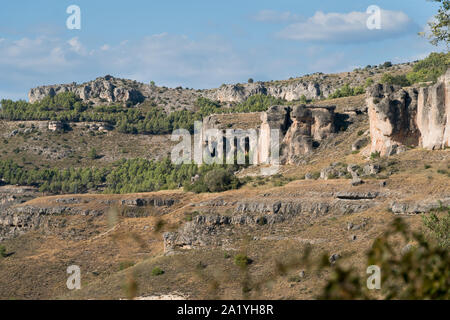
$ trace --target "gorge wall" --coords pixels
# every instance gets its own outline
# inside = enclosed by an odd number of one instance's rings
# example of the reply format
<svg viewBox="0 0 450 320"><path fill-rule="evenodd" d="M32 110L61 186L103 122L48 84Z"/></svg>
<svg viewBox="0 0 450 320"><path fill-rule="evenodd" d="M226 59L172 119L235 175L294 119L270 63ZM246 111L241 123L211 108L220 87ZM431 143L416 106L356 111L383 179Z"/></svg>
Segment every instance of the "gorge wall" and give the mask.
<svg viewBox="0 0 450 320"><path fill-rule="evenodd" d="M210 153L218 156L218 161L222 163L223 156L229 149L233 156L237 153L247 154L251 160L253 164L271 164L271 159L278 158L281 164L295 164L299 156L307 154L313 151L315 142L319 142L329 137L335 133L335 106L311 106L299 105L294 107L282 106L273 106L266 112L246 114L219 114L210 116L204 119L200 136L200 147Z"/></svg>
<svg viewBox="0 0 450 320"><path fill-rule="evenodd" d="M409 147L418 146L429 150L440 149L450 146L450 68L435 84L427 87L414 87L402 88L395 86L378 84L367 89L367 103L370 123L371 145L371 153L379 152L381 156L392 155L402 151Z"/></svg>

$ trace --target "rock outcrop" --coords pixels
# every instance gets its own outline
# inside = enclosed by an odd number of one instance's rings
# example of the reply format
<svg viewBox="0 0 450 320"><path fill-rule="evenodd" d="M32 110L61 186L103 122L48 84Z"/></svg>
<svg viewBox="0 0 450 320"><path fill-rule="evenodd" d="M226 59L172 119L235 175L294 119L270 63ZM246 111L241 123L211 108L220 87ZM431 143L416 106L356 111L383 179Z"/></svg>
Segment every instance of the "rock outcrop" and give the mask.
<svg viewBox="0 0 450 320"><path fill-rule="evenodd" d="M308 107L304 105L299 106L295 106L290 113L291 122L292 122L283 140L283 144L282 163L286 163L295 164L297 155L303 155L313 151L313 142L321 141L327 138L336 131L334 123L335 119L334 114L335 107Z"/></svg>
<svg viewBox="0 0 450 320"><path fill-rule="evenodd" d="M45 86L41 86L30 90L28 96L30 104L41 100L48 96L54 96L60 93L71 92L77 95L85 102L91 102L95 104L104 103L125 103L129 102L135 104L143 101L145 98L140 90L136 87L135 82L115 78L111 76L105 76L83 84L77 85L76 83Z"/></svg>
<svg viewBox="0 0 450 320"><path fill-rule="evenodd" d="M284 106L273 106L266 112L262 113L261 118L262 123L261 123L258 140L257 157L256 155L257 163L270 163L271 154L272 144L275 143L275 148L279 149L285 135L292 123L290 116L291 108ZM278 133L273 137L273 132ZM273 139L279 139L276 141Z"/></svg>
<svg viewBox="0 0 450 320"><path fill-rule="evenodd" d="M267 83L258 82L260 83L237 84L223 85L219 88L208 91L205 95L208 98L222 102L242 102L251 96L257 94L268 95L289 101L300 100L303 96L307 99L316 99L322 97L320 96L327 97L335 90L328 85L322 84L312 81L293 81L287 84Z"/></svg>
<svg viewBox="0 0 450 320"><path fill-rule="evenodd" d="M417 125L421 133L420 141L419 143L421 147L428 149L442 149L450 145L450 68L446 74L439 79L438 83L432 86L419 89L417 120Z"/></svg>
<svg viewBox="0 0 450 320"><path fill-rule="evenodd" d="M440 78L436 84L429 87L421 88L410 87L404 88L394 86L378 84L368 89L367 94L367 101L370 124L371 144L371 153L379 152L381 156L390 155L403 151L409 146L418 146L428 149L440 149L450 146L450 69L446 74Z"/></svg>
<svg viewBox="0 0 450 320"><path fill-rule="evenodd" d="M202 150L206 150L206 154L210 153L219 158L218 162L223 163L223 155L232 156L236 150L246 153L249 157L253 164L274 164L274 160L278 159L281 164L295 164L299 156L307 154L313 151L314 143L329 138L335 131L335 107L327 106L319 107L302 105L291 107L279 105L270 107L267 112L245 114L246 122L239 121L241 114L230 114L208 116L203 121L199 139L195 144ZM260 117L259 122L255 117Z"/></svg>
<svg viewBox="0 0 450 320"><path fill-rule="evenodd" d="M371 142L371 152L379 152L381 156L392 155L402 150L407 146L416 146L419 142L420 133L416 125L417 107L418 91L414 88L401 89L400 87L387 85L377 84L369 89L367 93L368 95L367 101L370 124Z"/></svg>
<svg viewBox="0 0 450 320"><path fill-rule="evenodd" d="M432 199L417 201L395 201L391 203L390 208L393 213L397 215L409 215L427 213L431 211L436 210L440 208L446 208L450 207L450 197L445 197L438 199Z"/></svg>

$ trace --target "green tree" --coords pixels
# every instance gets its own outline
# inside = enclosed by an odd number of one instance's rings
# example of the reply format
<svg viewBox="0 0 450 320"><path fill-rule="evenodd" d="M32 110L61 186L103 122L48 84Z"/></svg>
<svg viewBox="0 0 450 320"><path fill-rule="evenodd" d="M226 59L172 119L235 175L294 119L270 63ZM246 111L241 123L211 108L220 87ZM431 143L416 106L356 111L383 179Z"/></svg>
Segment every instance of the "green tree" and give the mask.
<svg viewBox="0 0 450 320"><path fill-rule="evenodd" d="M442 42L446 45L448 51L448 47L450 39L450 35L449 31L450 25L450 0L430 0L428 1L436 2L440 3L440 7L437 14L435 16L433 21L429 22L430 30L431 28L431 33L428 37L433 45L437 45Z"/></svg>
<svg viewBox="0 0 450 320"><path fill-rule="evenodd" d="M412 71L407 74L407 78L410 83L414 83L425 82L431 81L436 82L439 77L445 73L450 66L450 53L431 53L428 57L420 61L415 64Z"/></svg>
<svg viewBox="0 0 450 320"><path fill-rule="evenodd" d="M384 73L381 79L381 83L387 84L390 85L398 85L403 87L411 85L410 84L410 83L406 76L407 75L393 75L390 73Z"/></svg>
<svg viewBox="0 0 450 320"><path fill-rule="evenodd" d="M95 148L91 148L91 149L88 154L88 157L93 160L98 159L99 156L96 149Z"/></svg>

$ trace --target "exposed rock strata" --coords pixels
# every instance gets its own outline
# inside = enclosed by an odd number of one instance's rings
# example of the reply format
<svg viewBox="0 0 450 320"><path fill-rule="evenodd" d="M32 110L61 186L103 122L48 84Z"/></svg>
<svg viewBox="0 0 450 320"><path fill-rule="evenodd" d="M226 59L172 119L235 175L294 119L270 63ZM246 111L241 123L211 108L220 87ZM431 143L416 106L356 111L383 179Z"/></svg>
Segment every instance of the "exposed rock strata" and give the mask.
<svg viewBox="0 0 450 320"><path fill-rule="evenodd" d="M243 102L249 97L256 94L269 95L278 98L284 99L288 101L300 100L303 96L307 99L316 99L322 96L326 97L335 91L330 86L311 81L296 81L287 84L263 83L238 84L224 85L217 89L211 90L206 93L206 96L211 99L223 102Z"/></svg>
<svg viewBox="0 0 450 320"><path fill-rule="evenodd" d="M77 95L85 102L103 102L112 103L117 102L124 103L128 102L135 103L141 102L145 99L140 90L133 88L131 84L123 82L119 84L115 78L110 76L105 76L90 82L79 85L75 83L57 85L43 86L31 89L28 94L29 102L32 103L39 101L48 96L54 96L60 93L71 92Z"/></svg>
<svg viewBox="0 0 450 320"><path fill-rule="evenodd" d="M403 151L410 146L419 146L431 150L444 148L450 146L450 68L445 75L441 77L435 85L423 88L416 88L412 87L404 88L394 86L378 84L368 89L367 94L367 102L370 122L371 144L371 153L379 152L381 156L390 155Z"/></svg>
<svg viewBox="0 0 450 320"><path fill-rule="evenodd" d="M267 112L255 113L251 114L250 121L243 123L239 121L240 114L233 115L236 121L231 123L228 115L213 115L204 119L200 136L200 141L196 142L202 150L206 150L221 160L228 149L232 156L237 150L248 154L253 164L264 164L273 163L273 159L278 159L281 164L295 164L299 156L307 154L313 151L315 142L319 142L330 137L335 131L335 106L310 106L300 105L295 107L279 106L271 106ZM255 120L256 115L260 115L260 121ZM244 128L235 128L240 125Z"/></svg>

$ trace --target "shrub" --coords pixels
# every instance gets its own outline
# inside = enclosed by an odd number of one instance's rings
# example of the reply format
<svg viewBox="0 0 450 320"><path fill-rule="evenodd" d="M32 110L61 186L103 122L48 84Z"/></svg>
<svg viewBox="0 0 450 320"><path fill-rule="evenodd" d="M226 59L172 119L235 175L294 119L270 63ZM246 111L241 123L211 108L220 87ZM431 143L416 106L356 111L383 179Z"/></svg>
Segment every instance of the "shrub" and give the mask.
<svg viewBox="0 0 450 320"><path fill-rule="evenodd" d="M407 74L407 79L412 83L425 82L431 81L436 82L438 78L445 73L450 66L450 53L431 53L428 57L422 60L415 64L412 71Z"/></svg>
<svg viewBox="0 0 450 320"><path fill-rule="evenodd" d="M165 273L164 270L160 269L162 268L156 267L152 269L152 276L159 276Z"/></svg>
<svg viewBox="0 0 450 320"><path fill-rule="evenodd" d="M252 262L252 260L247 257L247 256L243 254L239 254L234 257L234 263L239 267L244 269L248 267Z"/></svg>
<svg viewBox="0 0 450 320"><path fill-rule="evenodd" d="M99 156L95 148L93 148L89 151L88 156L89 158L93 160L98 159L99 157Z"/></svg>
<svg viewBox="0 0 450 320"><path fill-rule="evenodd" d="M235 183L236 178L232 174L226 170L222 168L218 168L208 172L205 176L204 182L210 192L221 192L230 189L232 183Z"/></svg>
<svg viewBox="0 0 450 320"><path fill-rule="evenodd" d="M313 172L312 175L312 179L317 180L320 178L320 172Z"/></svg>
<svg viewBox="0 0 450 320"><path fill-rule="evenodd" d="M371 153L370 158L371 160L375 160L379 158L380 158L380 152L374 152L372 153Z"/></svg>
<svg viewBox="0 0 450 320"><path fill-rule="evenodd" d="M384 73L381 79L381 83L387 84L390 85L398 85L403 87L408 86L411 84L409 80L407 79L406 75L393 75L390 73Z"/></svg>
<svg viewBox="0 0 450 320"><path fill-rule="evenodd" d="M422 220L424 225L428 230L428 234L432 239L436 241L438 245L445 249L450 249L450 207L444 208L441 203L441 207L428 215L423 215Z"/></svg>
<svg viewBox="0 0 450 320"><path fill-rule="evenodd" d="M350 87L350 85L348 84L346 84L339 89L338 89L332 94L328 97L331 99L345 97L354 96L359 95L364 93L365 91L364 87L360 86L356 87Z"/></svg>
<svg viewBox="0 0 450 320"><path fill-rule="evenodd" d="M426 241L422 234L410 232L405 224L401 219L397 218L386 233L374 241L373 245L367 256L367 265L377 265L381 271L381 290L380 294L382 299L431 300L441 299L446 300L450 299L449 283L450 275L450 259L448 249L436 246ZM335 266L330 279L323 289L323 294L318 298L325 299L368 299L373 298L371 294L366 288L366 279L351 267L346 268ZM404 254L394 248L400 235L404 243L415 243L414 247Z"/></svg>
<svg viewBox="0 0 450 320"><path fill-rule="evenodd" d="M374 84L374 80L371 78L367 78L365 83L365 87L368 87Z"/></svg>
<svg viewBox="0 0 450 320"><path fill-rule="evenodd" d="M6 255L6 250L5 246L1 245L0 246L0 258L6 257L7 253Z"/></svg>
<svg viewBox="0 0 450 320"><path fill-rule="evenodd" d="M228 190L235 189L239 188L241 184L239 180L234 176L233 172L238 167L232 166L217 166L214 165L210 166L202 166L200 170L200 178L192 184L185 184L184 187L185 191L190 191L198 193L205 192L222 192Z"/></svg>
<svg viewBox="0 0 450 320"><path fill-rule="evenodd" d="M135 265L135 263L131 261L122 261L124 262L120 262L119 269L121 271L131 267Z"/></svg>

